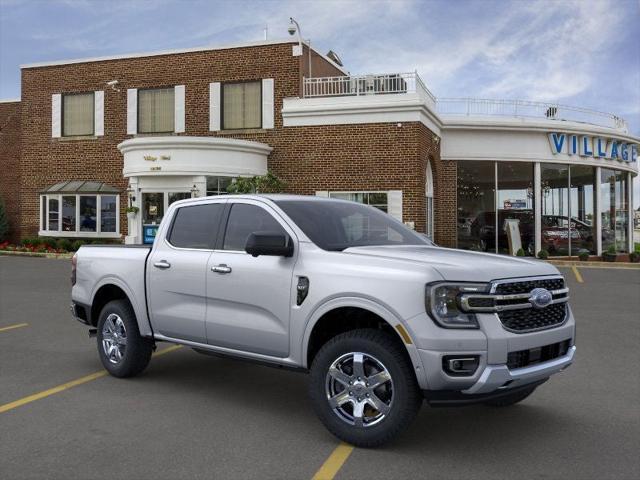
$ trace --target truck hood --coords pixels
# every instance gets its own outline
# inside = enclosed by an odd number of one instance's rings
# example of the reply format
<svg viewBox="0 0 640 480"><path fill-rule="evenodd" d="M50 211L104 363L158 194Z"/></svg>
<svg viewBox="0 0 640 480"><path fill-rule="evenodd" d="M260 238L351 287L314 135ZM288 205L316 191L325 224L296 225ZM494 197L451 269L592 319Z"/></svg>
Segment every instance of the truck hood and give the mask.
<svg viewBox="0 0 640 480"><path fill-rule="evenodd" d="M445 280L456 281L472 281L485 282L498 279L532 276L555 275L560 272L552 265L543 261L531 258L526 258L429 246L372 246L370 247L352 247L344 250L343 253L418 262L435 269Z"/></svg>

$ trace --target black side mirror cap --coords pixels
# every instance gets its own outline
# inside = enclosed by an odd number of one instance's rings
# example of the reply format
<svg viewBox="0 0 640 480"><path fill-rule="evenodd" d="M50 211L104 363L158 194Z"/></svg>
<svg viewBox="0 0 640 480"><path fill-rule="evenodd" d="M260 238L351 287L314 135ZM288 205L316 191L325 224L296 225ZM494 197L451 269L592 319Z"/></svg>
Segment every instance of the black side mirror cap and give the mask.
<svg viewBox="0 0 640 480"><path fill-rule="evenodd" d="M249 235L245 247L245 251L255 257L262 255L275 256L291 257L294 251L292 239L287 235L280 232L254 232Z"/></svg>

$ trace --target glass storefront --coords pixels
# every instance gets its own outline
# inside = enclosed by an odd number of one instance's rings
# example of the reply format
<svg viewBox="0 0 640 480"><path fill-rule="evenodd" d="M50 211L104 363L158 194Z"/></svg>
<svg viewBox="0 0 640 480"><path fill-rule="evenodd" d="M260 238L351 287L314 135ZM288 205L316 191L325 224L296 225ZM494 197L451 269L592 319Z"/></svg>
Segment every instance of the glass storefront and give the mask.
<svg viewBox="0 0 640 480"><path fill-rule="evenodd" d="M540 163L540 191L536 192L534 186L534 162L458 161L457 209L457 230L458 248L496 253L515 254L521 247L526 255L534 255L537 249L545 249L553 256L577 255L581 252L597 253L596 200L600 200L602 251L606 251L612 244L618 253L628 251L629 213L629 176L626 172L601 168L601 179L596 178L597 169L593 166ZM540 245L536 247L536 195L541 195L538 203L540 207ZM600 186L599 198L596 198L598 181Z"/></svg>
<svg viewBox="0 0 640 480"><path fill-rule="evenodd" d="M601 168L600 189L602 236L602 249L604 253L613 246L616 252L628 252L628 246L629 216L628 195L628 173L614 170Z"/></svg>

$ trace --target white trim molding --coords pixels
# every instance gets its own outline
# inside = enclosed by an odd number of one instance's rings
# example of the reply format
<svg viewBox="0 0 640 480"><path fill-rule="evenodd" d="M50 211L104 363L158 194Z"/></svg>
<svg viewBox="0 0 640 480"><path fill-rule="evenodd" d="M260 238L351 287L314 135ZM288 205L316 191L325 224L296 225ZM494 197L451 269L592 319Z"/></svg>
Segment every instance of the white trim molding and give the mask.
<svg viewBox="0 0 640 480"><path fill-rule="evenodd" d="M127 135L133 135L137 134L137 89L127 89Z"/></svg>
<svg viewBox="0 0 640 480"><path fill-rule="evenodd" d="M180 176L203 175L240 176L263 175L267 173L267 159L272 149L269 145L257 142L224 137L160 136L130 138L119 144L118 148L124 157L123 177L142 176Z"/></svg>
<svg viewBox="0 0 640 480"><path fill-rule="evenodd" d="M52 138L60 138L62 135L62 94L53 94L51 98L52 98L51 109L51 134Z"/></svg>
<svg viewBox="0 0 640 480"><path fill-rule="evenodd" d="M221 86L220 82L213 82L209 84L209 131L221 131Z"/></svg>
<svg viewBox="0 0 640 480"><path fill-rule="evenodd" d="M94 91L94 136L104 136L104 91Z"/></svg>
<svg viewBox="0 0 640 480"><path fill-rule="evenodd" d="M185 132L185 85L176 85L174 88L174 133L181 133Z"/></svg>
<svg viewBox="0 0 640 480"><path fill-rule="evenodd" d="M262 129L273 129L274 127L274 79L272 78L267 78L262 80Z"/></svg>

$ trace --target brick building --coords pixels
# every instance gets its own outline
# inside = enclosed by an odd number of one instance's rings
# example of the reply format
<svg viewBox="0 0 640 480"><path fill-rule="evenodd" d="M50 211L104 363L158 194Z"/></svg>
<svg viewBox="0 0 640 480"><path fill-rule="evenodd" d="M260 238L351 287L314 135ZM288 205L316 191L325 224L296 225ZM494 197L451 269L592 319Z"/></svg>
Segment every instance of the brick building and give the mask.
<svg viewBox="0 0 640 480"><path fill-rule="evenodd" d="M521 103L519 113L505 110L512 104L470 100L436 99L415 73L354 76L328 57L304 46L300 56L296 41L273 41L250 44L22 65L21 100L0 103L0 193L6 202L14 240L27 236L40 236L123 239L132 244L150 240L169 203L184 197L221 194L235 178L273 172L286 183L287 192L346 198L374 205L446 246L510 253L520 245L530 254L542 248L555 248L560 255L583 249L598 253L612 241L621 252L630 248L631 180L637 173L637 138L630 136L619 117L549 104ZM503 229L509 219L518 224L517 241ZM127 206L139 207L138 214L126 216Z"/></svg>

